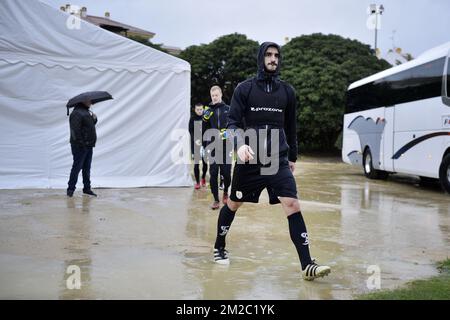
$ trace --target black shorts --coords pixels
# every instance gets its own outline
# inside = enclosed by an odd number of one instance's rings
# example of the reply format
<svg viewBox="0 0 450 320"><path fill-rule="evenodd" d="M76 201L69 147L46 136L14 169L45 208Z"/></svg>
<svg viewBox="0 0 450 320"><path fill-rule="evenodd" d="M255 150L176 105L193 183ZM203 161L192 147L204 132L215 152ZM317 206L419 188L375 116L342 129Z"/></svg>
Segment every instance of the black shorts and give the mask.
<svg viewBox="0 0 450 320"><path fill-rule="evenodd" d="M236 202L247 202L258 203L261 192L265 189L267 189L270 204L275 204L280 203L278 197L282 197L297 198L297 190L294 177L289 167L287 159L280 162L278 173L271 175L261 175L261 165L240 164L236 164L234 168L232 180L230 199Z"/></svg>

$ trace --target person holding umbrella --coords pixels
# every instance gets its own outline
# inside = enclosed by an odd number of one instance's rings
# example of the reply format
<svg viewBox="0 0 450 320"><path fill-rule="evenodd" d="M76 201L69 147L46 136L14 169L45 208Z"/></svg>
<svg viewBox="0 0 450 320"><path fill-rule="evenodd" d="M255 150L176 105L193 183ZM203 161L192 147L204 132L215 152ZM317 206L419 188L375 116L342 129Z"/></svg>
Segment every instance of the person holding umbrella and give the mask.
<svg viewBox="0 0 450 320"><path fill-rule="evenodd" d="M91 185L90 174L93 150L96 144L97 138L95 126L97 122L97 116L90 110L91 104L113 98L107 92L89 92L77 96L68 101L67 108L69 114L69 108L74 108L69 118L70 128L70 141L73 158L73 162L68 183L67 196L72 197L76 188L79 173L82 171L83 183L84 184L83 193L92 196L98 196L91 190Z"/></svg>

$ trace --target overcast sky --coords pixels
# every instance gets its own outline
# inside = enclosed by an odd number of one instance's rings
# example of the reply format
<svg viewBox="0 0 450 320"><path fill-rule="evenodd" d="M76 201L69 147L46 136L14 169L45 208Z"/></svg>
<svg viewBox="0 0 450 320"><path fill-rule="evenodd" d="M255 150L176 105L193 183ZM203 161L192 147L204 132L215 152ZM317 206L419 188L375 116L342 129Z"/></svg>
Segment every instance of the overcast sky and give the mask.
<svg viewBox="0 0 450 320"><path fill-rule="evenodd" d="M151 42L184 48L195 44L208 43L220 36L236 32L244 34L249 38L259 42L274 41L284 45L284 38L320 32L326 34L337 34L347 38L356 39L373 47L375 32L367 28L366 23L368 16L366 10L370 3L384 4L385 10L381 19L381 29L378 33L378 46L383 54L394 45L416 57L425 50L450 41L450 0L383 0L378 2L366 0L221 0L77 0L42 0L56 8L68 3L87 7L88 15L103 16L105 11L109 11L112 19L157 33Z"/></svg>

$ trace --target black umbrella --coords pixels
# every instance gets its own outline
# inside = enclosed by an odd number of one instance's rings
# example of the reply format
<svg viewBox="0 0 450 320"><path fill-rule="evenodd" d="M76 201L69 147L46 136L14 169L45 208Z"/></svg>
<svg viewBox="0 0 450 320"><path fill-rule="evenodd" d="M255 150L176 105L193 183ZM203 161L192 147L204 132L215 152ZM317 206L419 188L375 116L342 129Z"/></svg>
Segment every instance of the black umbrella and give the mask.
<svg viewBox="0 0 450 320"><path fill-rule="evenodd" d="M90 92L86 92L78 95L74 97L69 100L66 106L67 108L67 115L69 115L69 108L75 107L77 104L82 103L89 101L93 104L103 101L113 99L113 98L108 92L104 91L94 91Z"/></svg>

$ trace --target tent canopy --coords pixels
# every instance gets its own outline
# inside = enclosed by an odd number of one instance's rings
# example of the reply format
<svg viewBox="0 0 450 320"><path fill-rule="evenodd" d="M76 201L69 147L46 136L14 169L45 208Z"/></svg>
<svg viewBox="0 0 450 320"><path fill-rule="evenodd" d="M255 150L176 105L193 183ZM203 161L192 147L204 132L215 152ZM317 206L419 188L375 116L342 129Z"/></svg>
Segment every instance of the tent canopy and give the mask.
<svg viewBox="0 0 450 320"><path fill-rule="evenodd" d="M185 148L186 139L180 140L173 134L180 130L187 131L189 116L190 86L190 66L187 62L102 29L36 0L1 0L0 5L0 98L0 188L66 188L72 161L69 140L69 126L65 105L70 98L87 91L108 91L115 99L95 104L91 109L98 117L97 132L98 138L94 153L91 175L93 187L187 186L192 184L187 164L175 164L171 157L176 148Z"/></svg>

